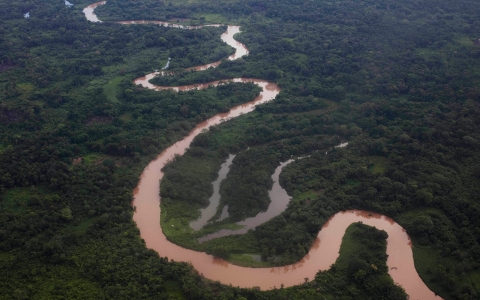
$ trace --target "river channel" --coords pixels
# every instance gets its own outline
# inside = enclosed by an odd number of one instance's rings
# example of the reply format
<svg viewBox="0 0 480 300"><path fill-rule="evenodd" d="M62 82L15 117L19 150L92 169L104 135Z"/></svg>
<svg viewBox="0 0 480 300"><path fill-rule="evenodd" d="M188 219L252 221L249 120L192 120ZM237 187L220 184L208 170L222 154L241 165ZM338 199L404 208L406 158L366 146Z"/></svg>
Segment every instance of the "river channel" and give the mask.
<svg viewBox="0 0 480 300"><path fill-rule="evenodd" d="M264 290L279 287L283 284L286 287L303 283L305 278L312 280L319 270L327 270L336 261L344 232L349 225L358 221L388 232L387 247L389 273L395 282L403 287L411 299L441 299L426 287L414 267L411 242L404 229L390 218L375 213L363 211L349 211L337 213L323 226L309 252L301 261L288 266L268 268L248 268L236 266L207 254L183 248L167 240L160 226L160 182L163 176L162 167L176 155L183 155L194 137L210 127L253 110L254 106L273 100L281 90L276 84L260 79L238 78L189 86L173 87L160 87L147 82L153 77L162 74L155 72L133 81L138 85L155 90L165 90L169 89L180 90L203 89L230 81L239 82L252 82L262 88L262 92L252 101L232 108L229 112L216 115L198 125L185 137L165 150L144 169L138 185L133 191L135 212L133 217L148 248L155 249L161 256L178 261L190 262L198 272L207 278L226 284L243 287L258 287ZM235 40L233 34L240 32L239 26L228 26L227 31L221 36L222 40L237 50L229 59L235 59L248 54L247 48ZM94 13L95 8L107 2L103 1L89 5L84 11L86 19L93 22L101 22ZM124 24L136 24L153 23L185 29L194 29L199 27L178 26L158 21L137 21L117 22ZM219 61L203 66L193 67L197 70L218 66Z"/></svg>

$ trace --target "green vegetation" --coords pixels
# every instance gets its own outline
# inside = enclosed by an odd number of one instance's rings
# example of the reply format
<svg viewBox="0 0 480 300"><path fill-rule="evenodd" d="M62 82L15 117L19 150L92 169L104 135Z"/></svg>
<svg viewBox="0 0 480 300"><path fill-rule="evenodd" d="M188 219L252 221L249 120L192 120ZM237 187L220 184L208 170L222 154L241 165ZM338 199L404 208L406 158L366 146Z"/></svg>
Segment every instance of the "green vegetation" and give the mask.
<svg viewBox="0 0 480 300"><path fill-rule="evenodd" d="M315 284L323 291L332 291L339 292L343 300L349 297L356 297L360 299L365 299L369 298L378 299L405 299L405 291L400 287L396 286L391 278L388 274L388 266L386 265L387 255L385 254L387 233L365 225L356 222L348 227L342 240L342 244L340 250L340 256L330 270L318 273L315 279Z"/></svg>
<svg viewBox="0 0 480 300"><path fill-rule="evenodd" d="M124 77L117 77L113 79L107 83L109 84L104 85L103 90L106 96L107 100L117 103L119 102L117 95L120 91L119 92L118 86L121 82L123 78Z"/></svg>
<svg viewBox="0 0 480 300"><path fill-rule="evenodd" d="M385 172L385 168L386 158L381 156L373 156L369 157L369 159L370 163L368 169L373 173L377 173L382 174Z"/></svg>
<svg viewBox="0 0 480 300"><path fill-rule="evenodd" d="M259 254L255 253L253 254L233 254L228 257L228 261L236 265L247 267L255 268L256 267L270 267L274 265L267 261L262 261Z"/></svg>
<svg viewBox="0 0 480 300"><path fill-rule="evenodd" d="M169 280L164 283L166 289L168 293L169 299L179 300L188 299L183 291L181 286L178 281Z"/></svg>
<svg viewBox="0 0 480 300"><path fill-rule="evenodd" d="M404 293L393 285L385 270L384 235L356 224L353 235L346 235L341 257L333 269L318 274L315 280L294 288L278 288L268 292L224 286L201 277L188 264L171 262L146 248L132 219L132 192L144 167L157 154L180 139L198 123L237 104L252 100L259 90L255 85L235 83L200 91L180 92L154 92L132 84L132 80L162 67L168 57L172 57L171 68L179 75L155 78L153 82L166 85L197 83L236 77L261 78L277 83L283 90L273 102L258 107L254 112L225 123L195 139L192 149L165 168L162 225L171 241L249 266L281 265L298 261L310 247L322 225L336 212L347 209L366 209L393 217L412 237L417 270L428 286L445 299L477 299L480 292L480 198L479 110L480 84L480 3L473 1L372 0L306 1L266 0L261 2L231 0L209 1L110 0L95 11L102 20L148 19L173 20L187 24L218 22L241 25L242 32L235 37L249 48L250 55L203 72L182 72L186 68L224 59L234 51L218 39L225 27L185 30L148 25L122 25L111 22L87 23L81 11L90 1L80 0L67 9L62 1L0 1L0 223L0 299L46 298L145 299L317 299L323 297L330 299L405 299ZM222 228L230 228L234 222L264 210L269 204L270 175L279 163L292 157L310 155L287 166L280 176L280 183L294 199L284 213L244 235L220 238L198 245L196 238ZM237 154L228 177L221 186L222 206L228 203L230 218L194 232L187 227L211 194L210 184L228 153ZM342 141L350 141L347 148L329 150ZM251 254L260 255L262 262L253 261Z"/></svg>
<svg viewBox="0 0 480 300"><path fill-rule="evenodd" d="M475 286L480 274L478 269L472 268L472 264L467 257L462 257L460 252L454 253L449 257L445 257L444 253L449 251L448 246L452 244L452 239L456 238L448 235L447 228L453 225L440 210L434 209L419 209L402 214L399 218L409 231L412 236L414 258L416 267L423 280L431 284L435 289L446 293L460 281L463 290L470 290L471 286ZM432 239L438 237L442 237L442 243L432 243Z"/></svg>
<svg viewBox="0 0 480 300"><path fill-rule="evenodd" d="M28 198L29 194L30 194L28 190L24 189L18 189L14 190L11 190L6 193L2 202L2 209L5 210L14 212L16 211L20 211L25 212L27 205Z"/></svg>

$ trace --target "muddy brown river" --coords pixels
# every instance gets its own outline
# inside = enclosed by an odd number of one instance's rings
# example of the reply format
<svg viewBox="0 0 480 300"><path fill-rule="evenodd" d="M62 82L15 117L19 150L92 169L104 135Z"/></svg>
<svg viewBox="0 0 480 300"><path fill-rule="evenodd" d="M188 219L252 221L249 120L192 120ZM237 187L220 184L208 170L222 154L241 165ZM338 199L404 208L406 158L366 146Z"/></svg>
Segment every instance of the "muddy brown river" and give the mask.
<svg viewBox="0 0 480 300"><path fill-rule="evenodd" d="M207 278L226 284L243 287L258 287L264 290L279 287L283 284L286 287L303 283L305 278L312 280L319 270L327 270L337 259L342 238L347 227L351 224L358 221L388 232L387 247L389 273L395 282L403 287L411 299L441 299L426 287L416 271L414 266L411 241L403 228L388 217L375 213L355 210L337 213L323 226L307 255L300 261L292 265L270 268L252 268L240 267L206 254L183 248L167 240L160 226L160 182L163 176L161 168L176 155L183 155L195 136L207 129L224 121L252 111L258 105L273 100L281 90L276 84L261 79L239 78L188 86L170 87L162 87L151 84L149 80L161 73L152 73L133 81L138 85L155 90L166 90L171 89L179 91L207 88L230 81L239 82L252 82L262 88L262 92L252 101L232 108L229 112L216 115L198 125L184 138L165 150L143 170L138 186L133 190L135 211L133 217L148 248L154 249L160 255L176 261L183 261L191 263L197 271ZM228 26L227 30L220 38L237 50L229 59L235 59L248 54L248 49L234 39L234 34L240 32L239 26ZM101 1L90 5L83 10L88 21L101 22L94 12L95 8L107 2ZM139 24L152 23L184 29L194 29L199 27L194 27L174 25L159 21L148 21L138 20L118 22L124 24ZM216 67L221 62L215 62L204 66L192 67L197 70L203 70L209 67Z"/></svg>

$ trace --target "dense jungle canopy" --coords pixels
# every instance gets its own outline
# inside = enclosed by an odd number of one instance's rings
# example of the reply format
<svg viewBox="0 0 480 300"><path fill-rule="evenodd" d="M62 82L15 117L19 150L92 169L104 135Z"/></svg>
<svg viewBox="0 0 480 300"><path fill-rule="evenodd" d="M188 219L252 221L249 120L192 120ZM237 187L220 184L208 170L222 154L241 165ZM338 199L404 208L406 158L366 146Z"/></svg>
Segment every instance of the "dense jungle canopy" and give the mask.
<svg viewBox="0 0 480 300"><path fill-rule="evenodd" d="M133 84L132 80L164 66L170 56L173 75L152 80L159 85L191 84L236 77L262 78L276 83L283 89L276 99L239 118L224 123L197 137L188 152L165 167L161 205L186 227L198 216L198 209L206 205L216 173L229 154L238 154L221 189L221 205L228 205L230 218L206 227L204 232L239 221L266 209L273 170L289 157L311 155L287 166L280 176L280 184L294 197L284 213L243 236L219 239L199 245L196 233L171 234L171 239L178 244L232 260L244 253L259 253L265 265L282 265L295 262L306 254L322 225L336 212L348 209L364 209L387 215L404 227L413 240L416 269L430 289L445 299L478 299L480 295L480 37L480 2L465 0L245 0L162 0L110 0L95 11L103 23L89 23L81 12L90 1L77 0L68 8L62 0L0 0L0 299L398 299L406 299L405 293L387 274L384 233L361 224L352 225L344 238L344 253L329 271L317 273L316 279L299 286L264 291L226 286L203 278L190 265L171 261L146 248L133 221L132 192L148 162L208 117L254 98L259 90L254 84L235 83L196 92L151 91ZM219 39L225 26L186 30L149 25L127 26L107 21L140 19L161 20L190 25L219 23L240 25L242 32L235 37L249 48L250 55L235 61L225 61L217 68L202 72L182 71L186 68L223 59L234 51ZM323 153L344 140L350 145Z"/></svg>

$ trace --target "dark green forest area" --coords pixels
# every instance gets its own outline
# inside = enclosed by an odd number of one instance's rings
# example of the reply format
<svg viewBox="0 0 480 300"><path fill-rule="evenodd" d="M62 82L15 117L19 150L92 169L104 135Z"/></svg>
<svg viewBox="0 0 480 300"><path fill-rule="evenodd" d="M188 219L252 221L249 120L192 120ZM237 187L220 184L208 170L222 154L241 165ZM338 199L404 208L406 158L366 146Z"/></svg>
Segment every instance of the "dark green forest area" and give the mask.
<svg viewBox="0 0 480 300"><path fill-rule="evenodd" d="M81 0L68 9L62 0L0 0L0 299L323 299L406 299L405 291L394 285L387 273L384 232L362 225L352 225L345 235L340 257L329 271L318 273L314 280L299 286L268 291L235 288L204 279L187 263L173 262L146 248L132 219L132 194L142 170L153 157L188 133L198 123L237 104L247 102L259 93L254 84L233 83L200 91L180 92L156 92L134 85L132 80L164 66L169 56L176 76L156 77L153 82L164 85L190 84L235 77L261 78L277 83L283 89L274 101L196 137L190 150L165 168L162 208L175 212L184 225L198 216L198 208L205 206L218 169L229 153L237 155L221 188L222 206L228 203L230 218L207 226L202 232L173 237L177 243L234 260L241 253L258 253L267 265L294 263L306 254L322 225L339 210L364 209L388 215L405 228L413 240L416 269L429 288L446 299L478 299L480 295L480 130L480 2L463 0L363 0L313 1L287 0L154 1L110 0L95 11L105 21L146 19L165 20L191 25L218 23L240 25L242 32L235 37L249 48L250 55L203 72L181 71L185 68L224 59L234 51L218 38L226 27L206 27L192 31L148 25L122 25L111 22L89 23L81 12L90 2ZM216 239L200 245L194 238L267 209L273 170L285 159L311 155L284 168L279 181L293 199L284 213L241 237ZM329 150L343 141L350 142L346 148ZM196 172L207 166L208 172Z"/></svg>

